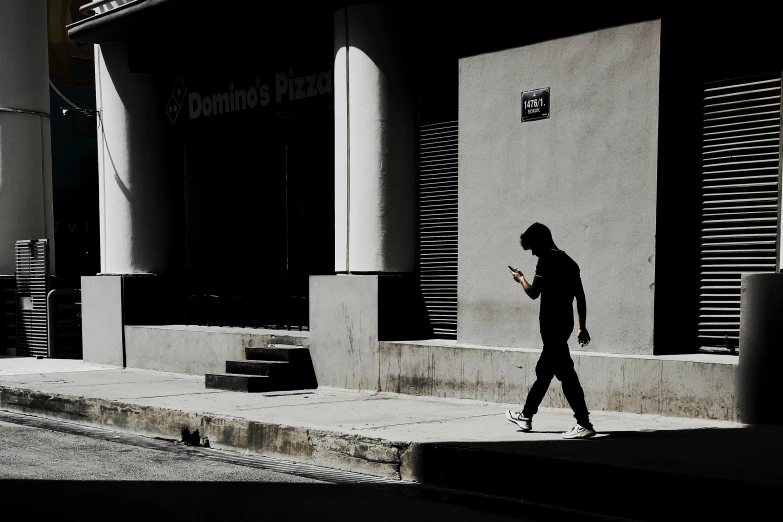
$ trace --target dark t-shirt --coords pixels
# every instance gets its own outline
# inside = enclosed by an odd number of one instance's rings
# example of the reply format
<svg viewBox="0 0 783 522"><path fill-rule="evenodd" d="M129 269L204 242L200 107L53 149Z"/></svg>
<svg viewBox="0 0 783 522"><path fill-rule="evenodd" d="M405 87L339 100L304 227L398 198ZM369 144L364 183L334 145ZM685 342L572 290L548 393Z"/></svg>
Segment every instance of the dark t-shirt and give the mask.
<svg viewBox="0 0 783 522"><path fill-rule="evenodd" d="M572 331L574 326L573 300L580 281L580 270L576 262L567 255L564 251L553 249L541 255L537 263L535 277L540 279L535 284L541 288L541 301L539 318L542 331L547 330Z"/></svg>

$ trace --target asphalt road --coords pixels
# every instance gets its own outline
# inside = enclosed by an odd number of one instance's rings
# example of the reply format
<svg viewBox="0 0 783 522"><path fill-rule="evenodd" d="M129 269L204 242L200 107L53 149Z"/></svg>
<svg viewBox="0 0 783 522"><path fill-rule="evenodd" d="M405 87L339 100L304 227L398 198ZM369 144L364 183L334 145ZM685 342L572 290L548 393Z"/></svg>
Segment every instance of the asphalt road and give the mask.
<svg viewBox="0 0 783 522"><path fill-rule="evenodd" d="M110 480L143 481L251 482L297 484L316 484L324 482L271 471L212 461L190 454L185 447L172 448L170 452L139 447L37 428L0 422L0 479L29 480L106 481Z"/></svg>
<svg viewBox="0 0 783 522"><path fill-rule="evenodd" d="M441 494L375 482L369 476L366 482L323 468L243 456L238 453L184 446L175 442L80 427L69 432L56 422L47 428L47 420L26 416L15 420L13 414L0 412L0 427L0 503L5 513L17 512L29 520L55 519L160 521L185 520L191 522L199 520L302 520L377 521L448 520L452 522L474 520L498 522L510 521L563 520L562 514L541 513L531 516L531 509L467 499L451 493Z"/></svg>

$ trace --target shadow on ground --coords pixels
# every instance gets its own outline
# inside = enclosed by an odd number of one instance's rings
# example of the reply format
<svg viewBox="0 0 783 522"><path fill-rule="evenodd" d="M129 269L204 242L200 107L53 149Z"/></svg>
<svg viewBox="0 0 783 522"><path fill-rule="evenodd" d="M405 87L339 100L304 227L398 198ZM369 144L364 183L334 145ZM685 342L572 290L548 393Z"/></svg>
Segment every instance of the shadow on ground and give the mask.
<svg viewBox="0 0 783 522"><path fill-rule="evenodd" d="M760 517L770 509L774 510L783 492L783 447L783 426L754 426L738 428L711 428L686 430L624 431L607 432L588 440L524 440L526 433L518 432L516 440L493 442L453 442L422 444L414 448L408 457L413 476L419 482L435 486L462 489L641 520L702 519L711 516L721 520L733 517L745 519L756 514Z"/></svg>
<svg viewBox="0 0 783 522"><path fill-rule="evenodd" d="M447 520L451 522L474 521L498 522L559 520L580 521L595 520L589 517L509 502L491 505L484 501L472 501L435 493L406 492L396 486L351 485L232 482L181 482L0 480L0 489L4 513L15 513L29 520L75 520L91 522L122 521L172 521L203 522L260 520L265 521L293 521L386 522Z"/></svg>

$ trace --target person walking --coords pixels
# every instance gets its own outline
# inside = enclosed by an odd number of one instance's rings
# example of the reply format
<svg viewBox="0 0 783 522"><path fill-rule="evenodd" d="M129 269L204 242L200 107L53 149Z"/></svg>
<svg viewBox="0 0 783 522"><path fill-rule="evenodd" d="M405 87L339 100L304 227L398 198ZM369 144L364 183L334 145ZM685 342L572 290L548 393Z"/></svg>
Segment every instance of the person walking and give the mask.
<svg viewBox="0 0 783 522"><path fill-rule="evenodd" d="M596 436L596 431L590 421L583 390L573 364L567 343L574 329L573 302L576 298L578 321L577 339L582 348L591 341L586 325L587 308L579 267L575 261L555 245L549 228L538 222L531 225L520 237L521 247L539 258L532 284L518 268L509 266L515 281L521 284L526 294L534 300L541 296L539 319L543 348L535 369L536 381L530 389L522 411L507 410L505 417L526 432L532 430L532 418L538 412L538 408L554 376L561 380L563 392L573 412L577 423L571 430L561 434L564 439L581 439Z"/></svg>

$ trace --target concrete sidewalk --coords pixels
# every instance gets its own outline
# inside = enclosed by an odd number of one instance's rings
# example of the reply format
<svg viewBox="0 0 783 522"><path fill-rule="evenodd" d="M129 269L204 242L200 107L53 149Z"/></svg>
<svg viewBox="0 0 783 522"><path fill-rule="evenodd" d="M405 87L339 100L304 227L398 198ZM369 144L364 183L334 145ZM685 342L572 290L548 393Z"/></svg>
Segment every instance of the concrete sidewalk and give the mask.
<svg viewBox="0 0 783 522"><path fill-rule="evenodd" d="M670 500L680 497L701 517L711 509L718 515L728 515L736 502L724 507L717 499L744 496L743 504L760 505L783 492L783 427L750 427L730 422L611 412L593 412L592 419L600 435L591 440L567 441L559 435L575 423L569 410L544 409L535 417L533 433L523 433L504 418L504 411L517 405L324 388L306 391L251 394L205 389L203 377L104 366L75 361L0 356L0 409L113 428L134 433L179 439L182 426L200 430L213 447L244 451L390 478L559 505L637 519L653 519L671 512Z"/></svg>

